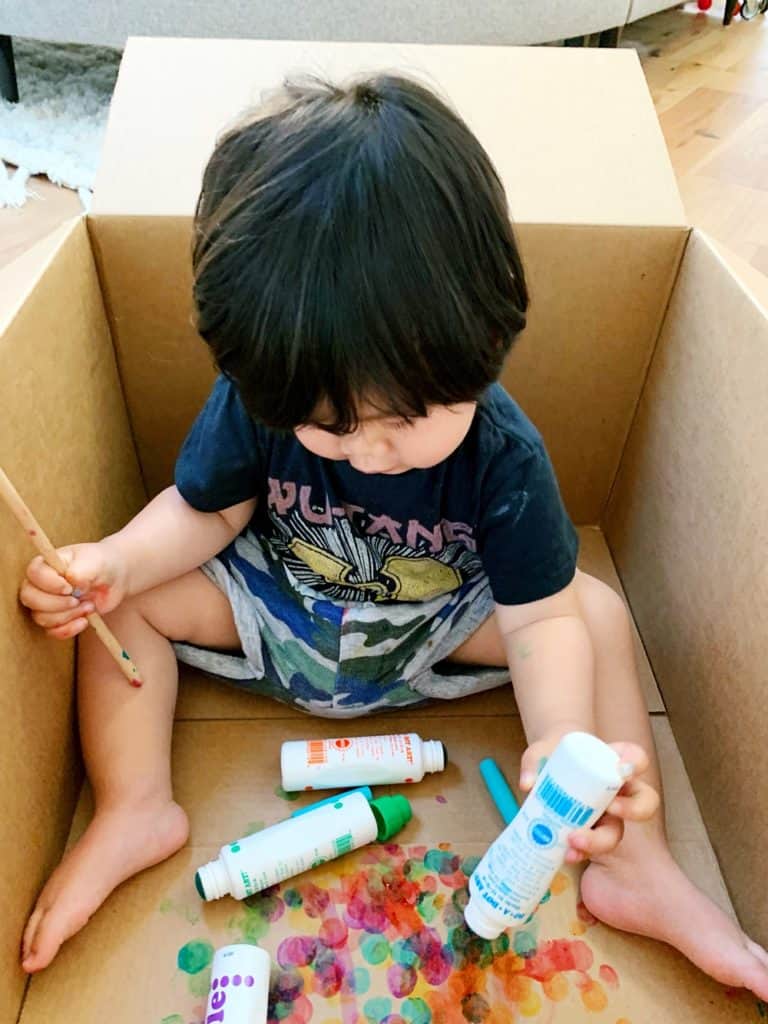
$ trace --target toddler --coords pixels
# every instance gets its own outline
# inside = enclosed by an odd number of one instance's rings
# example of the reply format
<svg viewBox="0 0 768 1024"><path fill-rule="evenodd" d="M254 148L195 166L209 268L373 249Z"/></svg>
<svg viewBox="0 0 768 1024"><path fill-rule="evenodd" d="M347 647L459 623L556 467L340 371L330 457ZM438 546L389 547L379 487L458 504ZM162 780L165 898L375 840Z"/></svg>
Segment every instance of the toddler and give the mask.
<svg viewBox="0 0 768 1024"><path fill-rule="evenodd" d="M596 917L612 926L669 941L714 978L768 997L768 955L684 876L670 854L665 836L657 759L635 667L628 616L617 594L576 568L577 542L540 435L497 381L504 358L524 326L529 296L502 186L486 153L461 119L425 87L394 75L378 75L342 88L313 80L285 86L250 119L221 138L207 166L196 212L193 263L197 324L220 374L179 455L174 482L119 532L99 541L62 548L68 580L35 558L19 593L36 622L55 638L79 637L78 699L82 745L95 803L94 820L43 888L23 938L22 963L28 973L43 969L121 881L176 852L187 840L187 818L171 794L170 747L177 686L177 659L313 714L348 717L451 698L512 681L529 745L522 759L520 786L529 791L539 763L568 731L585 729L612 743L635 771L595 829L573 833L568 861L591 860L580 883L583 902ZM93 609L103 613L142 671L144 689L132 690L85 621Z"/></svg>

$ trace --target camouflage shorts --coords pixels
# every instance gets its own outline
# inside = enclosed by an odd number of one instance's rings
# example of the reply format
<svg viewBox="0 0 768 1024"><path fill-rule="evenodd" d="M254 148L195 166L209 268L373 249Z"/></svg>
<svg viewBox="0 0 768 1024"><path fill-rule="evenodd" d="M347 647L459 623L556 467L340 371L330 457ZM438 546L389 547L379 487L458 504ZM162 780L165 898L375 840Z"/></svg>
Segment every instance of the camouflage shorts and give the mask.
<svg viewBox="0 0 768 1024"><path fill-rule="evenodd" d="M510 681L507 669L473 667L445 662L449 655L468 639L493 612L494 604L487 579L482 574L464 583L457 589L422 602L334 601L295 580L267 539L249 530L201 568L230 600L243 651L225 652L178 643L174 645L178 659L221 678L240 689L271 697L313 714L341 718L425 703L431 698L450 699L491 688Z"/></svg>

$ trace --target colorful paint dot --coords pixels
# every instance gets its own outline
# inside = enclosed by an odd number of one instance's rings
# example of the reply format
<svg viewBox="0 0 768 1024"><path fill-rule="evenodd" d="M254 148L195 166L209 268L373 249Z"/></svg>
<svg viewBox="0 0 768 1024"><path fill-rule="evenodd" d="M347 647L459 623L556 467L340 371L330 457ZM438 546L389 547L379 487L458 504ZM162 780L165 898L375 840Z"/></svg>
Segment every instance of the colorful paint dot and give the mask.
<svg viewBox="0 0 768 1024"><path fill-rule="evenodd" d="M366 1019L374 1024L379 1024L387 1017L391 1010L392 1006L392 999L384 997L378 997L367 1000L363 1007L363 1013Z"/></svg>
<svg viewBox="0 0 768 1024"><path fill-rule="evenodd" d="M212 991L213 990L217 990L219 982L218 979L213 979L211 986Z"/></svg>
<svg viewBox="0 0 768 1024"><path fill-rule="evenodd" d="M160 1024L185 1024L184 1019L181 1015L177 1014L173 1014L162 1018Z"/></svg>
<svg viewBox="0 0 768 1024"><path fill-rule="evenodd" d="M246 976L244 982L245 986L248 987L252 987L254 984L254 978L251 976Z"/></svg>
<svg viewBox="0 0 768 1024"><path fill-rule="evenodd" d="M233 843L235 844L230 845L230 852L235 853L239 853L240 851L240 847L237 843Z"/></svg>
<svg viewBox="0 0 768 1024"><path fill-rule="evenodd" d="M323 921L319 931L319 938L325 945L331 948L339 948L346 942L348 935L348 928L344 922L336 918L330 918Z"/></svg>
<svg viewBox="0 0 768 1024"><path fill-rule="evenodd" d="M519 956L525 958L529 958L535 953L537 946L536 940L530 932L522 930L515 933L513 942L514 944L514 952Z"/></svg>
<svg viewBox="0 0 768 1024"><path fill-rule="evenodd" d="M303 902L301 894L296 889L288 889L283 892L283 898L286 905L291 908L300 908Z"/></svg>
<svg viewBox="0 0 768 1024"><path fill-rule="evenodd" d="M184 972L191 975L198 973L211 964L214 951L213 947L208 941L192 940L180 948L177 955L177 966Z"/></svg>
<svg viewBox="0 0 768 1024"><path fill-rule="evenodd" d="M480 861L481 857L478 855L471 855L464 858L461 863L461 871L466 877L470 877L475 870Z"/></svg>
<svg viewBox="0 0 768 1024"><path fill-rule="evenodd" d="M312 963L317 954L317 940L309 936L292 936L283 940L279 945L276 956L277 962L283 967L303 967Z"/></svg>
<svg viewBox="0 0 768 1024"><path fill-rule="evenodd" d="M406 966L395 963L387 970L387 982L389 990L395 998L403 998L410 995L414 988L418 979L417 973L413 966Z"/></svg>
<svg viewBox="0 0 768 1024"><path fill-rule="evenodd" d="M619 985L619 979L616 971L610 966L606 964L601 964L598 973L601 981L611 989L616 989Z"/></svg>
<svg viewBox="0 0 768 1024"><path fill-rule="evenodd" d="M579 936L584 934L587 930L587 926L583 923L577 920L571 923L570 928L570 933L575 936Z"/></svg>
<svg viewBox="0 0 768 1024"><path fill-rule="evenodd" d="M550 886L550 890L553 895L557 895L564 891L570 887L570 881L566 875L561 872L558 872L553 879Z"/></svg>
<svg viewBox="0 0 768 1024"><path fill-rule="evenodd" d="M438 794L435 798L436 802L440 804L447 804L447 800L445 796Z"/></svg>
<svg viewBox="0 0 768 1024"><path fill-rule="evenodd" d="M554 1002L562 1001L568 994L570 986L566 975L562 973L555 973L553 976L542 983L542 989L547 998Z"/></svg>
<svg viewBox="0 0 768 1024"><path fill-rule="evenodd" d="M242 981L242 977L239 975L234 975L232 979L232 982L233 986L238 987L240 986Z"/></svg>
<svg viewBox="0 0 768 1024"><path fill-rule="evenodd" d="M221 978L220 982L221 988L225 988L228 987L230 978L226 975L225 975Z"/></svg>
<svg viewBox="0 0 768 1024"><path fill-rule="evenodd" d="M401 1007L401 1013L405 1020L410 1024L430 1024L432 1017L431 1009L423 999L416 997L409 997L402 1002Z"/></svg>
<svg viewBox="0 0 768 1024"><path fill-rule="evenodd" d="M360 950L365 960L371 964L377 964L383 962L390 954L390 945L386 938L380 935L369 935L360 943Z"/></svg>
<svg viewBox="0 0 768 1024"><path fill-rule="evenodd" d="M356 967L346 979L346 986L349 991L357 995L365 994L370 988L371 980L369 971L361 967Z"/></svg>
<svg viewBox="0 0 768 1024"><path fill-rule="evenodd" d="M472 1024L482 1024L486 1019L490 1011L490 1007L487 1001L480 993L475 992L467 995L462 999L461 1004L462 1013L465 1019Z"/></svg>
<svg viewBox="0 0 768 1024"><path fill-rule="evenodd" d="M275 795L284 800L289 802L293 802L300 798L301 792L288 792L283 789L282 785L278 784L273 791Z"/></svg>
<svg viewBox="0 0 768 1024"><path fill-rule="evenodd" d="M127 660L131 660L127 652L123 649L121 652L122 657Z"/></svg>
<svg viewBox="0 0 768 1024"><path fill-rule="evenodd" d="M600 984L592 979L588 979L587 984L581 987L581 998L584 1005L587 1009L593 1012L599 1012L605 1009L608 1004L608 1000L604 990Z"/></svg>

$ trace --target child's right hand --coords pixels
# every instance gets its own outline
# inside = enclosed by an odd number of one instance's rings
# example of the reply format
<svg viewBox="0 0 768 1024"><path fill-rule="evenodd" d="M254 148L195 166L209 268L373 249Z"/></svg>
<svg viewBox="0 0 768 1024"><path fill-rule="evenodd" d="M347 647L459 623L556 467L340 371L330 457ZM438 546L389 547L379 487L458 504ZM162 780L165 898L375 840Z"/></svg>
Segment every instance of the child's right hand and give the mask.
<svg viewBox="0 0 768 1024"><path fill-rule="evenodd" d="M127 583L127 567L113 547L103 542L78 544L58 549L58 554L67 567L67 579L45 563L41 556L35 557L30 563L19 593L20 602L31 611L33 620L51 636L60 639L72 638L88 626L86 616L94 611L105 613L117 607L126 595Z"/></svg>

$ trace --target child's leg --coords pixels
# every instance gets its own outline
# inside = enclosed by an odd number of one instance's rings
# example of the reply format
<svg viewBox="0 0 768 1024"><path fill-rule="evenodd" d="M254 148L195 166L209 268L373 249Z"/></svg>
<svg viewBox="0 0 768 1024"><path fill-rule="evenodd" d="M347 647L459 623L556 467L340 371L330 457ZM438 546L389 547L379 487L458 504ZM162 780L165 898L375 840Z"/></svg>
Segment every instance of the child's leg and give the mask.
<svg viewBox="0 0 768 1024"><path fill-rule="evenodd" d="M587 908L598 918L614 927L669 942L709 975L726 984L746 987L765 1000L768 996L768 952L750 940L734 922L686 877L671 855L666 841L663 805L651 821L644 823L627 822L623 840L612 854L594 859L582 877L582 897ZM645 705L634 662L634 653L629 621L623 602L608 588L591 577L580 574L579 599L593 642L596 660L596 715L598 732L605 741L630 740L642 745L652 760L644 779L654 786L659 786L659 771Z"/></svg>
<svg viewBox="0 0 768 1024"><path fill-rule="evenodd" d="M80 929L116 886L139 871L166 858L185 843L189 829L184 811L173 800L170 767L171 737L177 687L177 664L169 638L217 648L238 648L239 642L228 600L199 569L124 602L105 619L137 663L145 683L141 689L132 689L91 629L80 635L78 654L78 694L80 733L87 772L93 790L95 809L91 823L76 845L68 852L43 889L27 927L23 943L23 966L29 973L42 969L52 960L63 941Z"/></svg>
<svg viewBox="0 0 768 1024"><path fill-rule="evenodd" d="M582 877L582 897L587 908L599 919L617 928L663 940L676 947L703 971L728 985L748 987L763 999L768 998L768 953L744 935L740 928L687 878L672 857L666 842L663 805L648 823L626 823L624 837L614 853L593 859ZM645 703L636 669L629 618L622 600L607 586L585 573L577 574L580 605L595 648L596 730L605 741L631 741L640 744L649 755L649 768L641 777L661 793L660 773ZM507 661L496 622L490 619L453 656L464 663L502 665Z"/></svg>

